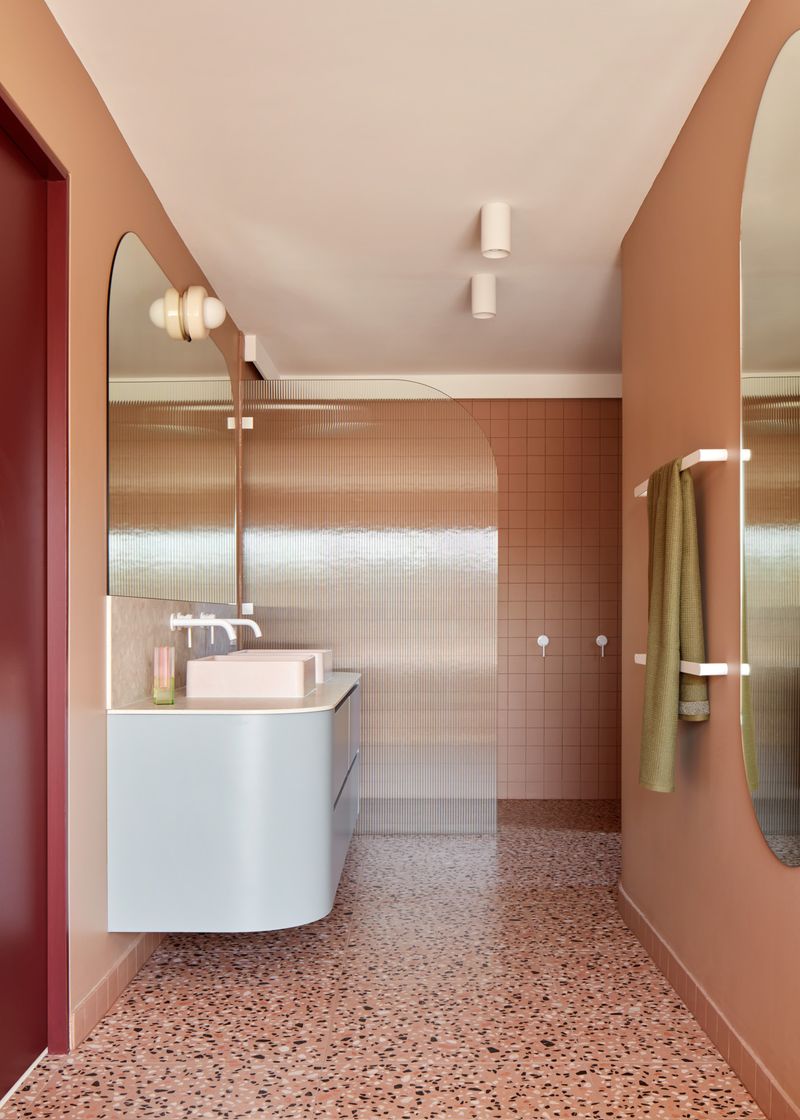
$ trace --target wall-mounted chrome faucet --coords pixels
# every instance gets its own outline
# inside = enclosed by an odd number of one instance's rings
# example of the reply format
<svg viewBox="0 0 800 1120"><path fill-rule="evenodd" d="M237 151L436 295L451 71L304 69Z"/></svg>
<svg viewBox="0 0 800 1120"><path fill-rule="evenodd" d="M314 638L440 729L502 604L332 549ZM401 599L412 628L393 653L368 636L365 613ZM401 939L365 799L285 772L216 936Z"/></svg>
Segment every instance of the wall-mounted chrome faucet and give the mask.
<svg viewBox="0 0 800 1120"><path fill-rule="evenodd" d="M225 631L232 646L237 644L236 626L245 626L252 630L256 638L262 637L262 632L257 623L248 619L218 619L214 614L202 613L198 619L190 614L172 613L170 617L170 631L183 630L188 631L188 647L192 648L192 628L199 628L211 629L212 644L214 639L214 628L219 627Z"/></svg>

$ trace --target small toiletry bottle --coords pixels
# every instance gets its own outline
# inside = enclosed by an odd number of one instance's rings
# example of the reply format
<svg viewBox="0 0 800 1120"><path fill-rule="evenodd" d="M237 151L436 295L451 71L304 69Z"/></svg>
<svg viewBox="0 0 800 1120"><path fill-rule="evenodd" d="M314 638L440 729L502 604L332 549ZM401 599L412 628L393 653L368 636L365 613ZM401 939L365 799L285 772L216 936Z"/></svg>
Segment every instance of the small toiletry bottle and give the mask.
<svg viewBox="0 0 800 1120"><path fill-rule="evenodd" d="M174 662L175 650L173 646L154 647L153 670L153 703L159 705L167 705L174 704L175 691L174 682Z"/></svg>

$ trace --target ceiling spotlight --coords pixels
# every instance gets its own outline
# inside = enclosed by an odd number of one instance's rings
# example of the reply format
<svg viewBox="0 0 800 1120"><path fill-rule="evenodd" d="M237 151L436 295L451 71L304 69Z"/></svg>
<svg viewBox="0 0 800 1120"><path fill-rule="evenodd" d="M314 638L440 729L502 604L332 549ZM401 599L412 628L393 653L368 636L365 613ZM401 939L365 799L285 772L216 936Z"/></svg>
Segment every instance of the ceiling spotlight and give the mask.
<svg viewBox="0 0 800 1120"><path fill-rule="evenodd" d="M511 210L508 202L486 202L481 209L481 251L483 256L494 259L503 258L509 255L511 251Z"/></svg>
<svg viewBox="0 0 800 1120"><path fill-rule="evenodd" d="M166 330L170 338L177 340L191 341L206 338L209 331L218 327L224 322L227 313L224 304L219 300L208 295L203 286L190 286L182 295L174 288L169 288L161 299L154 301L149 308L149 316L152 323L156 326Z"/></svg>
<svg viewBox="0 0 800 1120"><path fill-rule="evenodd" d="M486 319L493 318L496 313L496 279L494 273L474 274L471 281L471 296L472 316L477 319Z"/></svg>

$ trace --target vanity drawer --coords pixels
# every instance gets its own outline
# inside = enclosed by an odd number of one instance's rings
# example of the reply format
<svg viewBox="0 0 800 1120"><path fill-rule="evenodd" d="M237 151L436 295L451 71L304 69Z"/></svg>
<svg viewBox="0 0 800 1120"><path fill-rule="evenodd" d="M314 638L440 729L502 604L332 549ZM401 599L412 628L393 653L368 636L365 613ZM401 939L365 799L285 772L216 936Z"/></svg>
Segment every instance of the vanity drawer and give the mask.
<svg viewBox="0 0 800 1120"><path fill-rule="evenodd" d="M334 804L338 798L350 768L360 749L360 688L358 684L340 704L334 712L332 733L333 737L331 780L331 791Z"/></svg>
<svg viewBox="0 0 800 1120"><path fill-rule="evenodd" d="M331 800L335 803L346 777L349 768L350 758L350 738L351 704L349 696L342 703L334 713L332 733L333 739L331 774Z"/></svg>

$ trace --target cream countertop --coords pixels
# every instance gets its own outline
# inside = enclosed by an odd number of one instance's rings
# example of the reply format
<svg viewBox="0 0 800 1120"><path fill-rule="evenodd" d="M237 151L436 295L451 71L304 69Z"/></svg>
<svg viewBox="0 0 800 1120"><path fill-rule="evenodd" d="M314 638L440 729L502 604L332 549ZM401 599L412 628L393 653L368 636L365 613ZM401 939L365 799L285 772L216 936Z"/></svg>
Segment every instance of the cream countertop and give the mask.
<svg viewBox="0 0 800 1120"><path fill-rule="evenodd" d="M327 711L335 708L360 682L361 674L336 672L325 683L318 685L303 698L187 698L183 692L176 694L174 705L156 705L148 698L127 706L108 710L108 715L121 714L162 714L166 715L195 714L236 714L241 713L280 714Z"/></svg>

